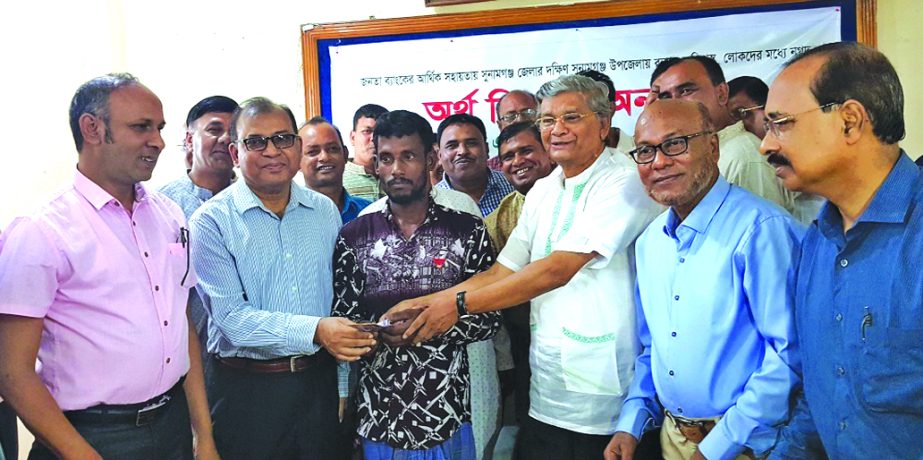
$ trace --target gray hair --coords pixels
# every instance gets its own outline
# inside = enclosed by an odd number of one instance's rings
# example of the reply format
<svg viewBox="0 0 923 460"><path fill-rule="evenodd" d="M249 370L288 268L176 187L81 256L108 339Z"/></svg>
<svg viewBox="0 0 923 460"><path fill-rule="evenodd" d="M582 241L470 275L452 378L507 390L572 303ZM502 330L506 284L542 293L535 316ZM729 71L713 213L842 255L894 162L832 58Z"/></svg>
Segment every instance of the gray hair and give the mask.
<svg viewBox="0 0 923 460"><path fill-rule="evenodd" d="M610 104L608 97L608 88L602 83L581 75L564 75L543 84L535 96L540 104L545 99L567 92L577 92L584 95L591 110L602 116L608 117L612 115Z"/></svg>

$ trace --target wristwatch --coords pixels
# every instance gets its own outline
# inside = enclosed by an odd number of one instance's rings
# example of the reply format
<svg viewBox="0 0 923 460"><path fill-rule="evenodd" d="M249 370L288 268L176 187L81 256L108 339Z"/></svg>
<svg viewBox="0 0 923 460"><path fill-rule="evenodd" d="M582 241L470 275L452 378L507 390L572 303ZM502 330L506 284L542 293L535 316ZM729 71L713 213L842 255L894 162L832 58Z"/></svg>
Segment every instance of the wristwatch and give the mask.
<svg viewBox="0 0 923 460"><path fill-rule="evenodd" d="M466 291L461 291L456 294L456 305L458 316L461 317L469 314L465 300L465 295Z"/></svg>

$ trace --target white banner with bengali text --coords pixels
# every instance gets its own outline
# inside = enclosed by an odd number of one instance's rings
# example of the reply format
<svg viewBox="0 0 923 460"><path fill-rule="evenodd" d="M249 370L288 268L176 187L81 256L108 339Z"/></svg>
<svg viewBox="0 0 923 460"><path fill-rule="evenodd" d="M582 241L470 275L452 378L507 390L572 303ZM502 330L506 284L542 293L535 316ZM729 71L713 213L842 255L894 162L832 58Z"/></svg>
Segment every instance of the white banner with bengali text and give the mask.
<svg viewBox="0 0 923 460"><path fill-rule="evenodd" d="M711 17L631 24L514 32L446 38L429 38L330 46L330 104L333 121L346 135L350 130L355 109L366 103L380 104L390 110L404 109L416 112L431 121L434 131L441 120L454 113L468 113L480 117L487 126L490 145L497 136L495 102L509 90L524 89L534 92L546 81L586 69L594 69L605 73L613 79L617 90L617 108L612 124L632 133L648 92L650 76L657 63L668 57L695 54L712 56L721 64L728 80L741 75L757 76L768 83L787 59L814 46L841 40L841 12L837 6L811 9L733 14Z"/></svg>

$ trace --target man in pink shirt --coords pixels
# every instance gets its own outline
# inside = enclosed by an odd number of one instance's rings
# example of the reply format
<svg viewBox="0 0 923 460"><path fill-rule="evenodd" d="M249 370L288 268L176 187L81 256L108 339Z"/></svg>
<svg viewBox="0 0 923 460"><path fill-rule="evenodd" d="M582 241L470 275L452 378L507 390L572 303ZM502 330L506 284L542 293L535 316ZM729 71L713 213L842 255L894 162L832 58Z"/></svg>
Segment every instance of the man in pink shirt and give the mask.
<svg viewBox="0 0 923 460"><path fill-rule="evenodd" d="M192 425L199 457L216 457L204 387L198 341L186 315L187 291L197 280L189 268L187 234L182 210L166 197L138 184L150 178L164 144L160 132L165 123L160 99L130 74L109 74L81 85L70 104L70 123L79 155L73 183L31 216L18 218L1 236L0 253L0 392L37 439L29 458L184 459L193 457Z"/></svg>

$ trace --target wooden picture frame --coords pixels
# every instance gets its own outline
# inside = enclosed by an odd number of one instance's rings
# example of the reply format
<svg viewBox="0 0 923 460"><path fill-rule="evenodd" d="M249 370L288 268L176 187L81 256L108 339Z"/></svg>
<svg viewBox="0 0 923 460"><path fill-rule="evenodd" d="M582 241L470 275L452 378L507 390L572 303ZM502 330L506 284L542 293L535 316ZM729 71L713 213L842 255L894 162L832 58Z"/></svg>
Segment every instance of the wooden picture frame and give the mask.
<svg viewBox="0 0 923 460"><path fill-rule="evenodd" d="M320 24L306 27L302 35L302 52L306 118L321 114L321 91L318 50L318 42L322 40L414 34L433 32L549 23L658 14L795 4L810 5L815 2L800 0L701 0L694 2L686 0L615 0L604 2L585 3L570 5L504 9L403 18ZM855 0L856 34L857 41L873 47L877 45L876 14L877 0Z"/></svg>

